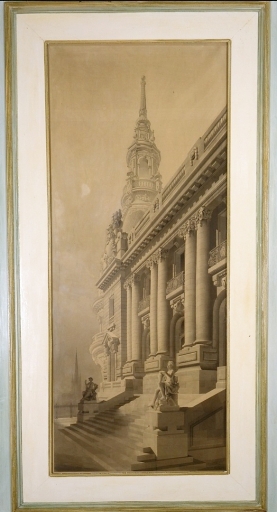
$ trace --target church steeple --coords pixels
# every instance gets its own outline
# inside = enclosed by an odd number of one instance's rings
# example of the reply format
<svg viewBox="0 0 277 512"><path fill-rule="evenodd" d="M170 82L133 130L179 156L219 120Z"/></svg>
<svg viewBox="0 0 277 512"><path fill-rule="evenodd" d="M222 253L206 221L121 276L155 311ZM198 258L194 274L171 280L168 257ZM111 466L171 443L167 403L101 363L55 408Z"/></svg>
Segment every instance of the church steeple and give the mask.
<svg viewBox="0 0 277 512"><path fill-rule="evenodd" d="M136 122L134 133L134 141L128 149L127 156L127 164L128 168L127 177L127 183L124 188L122 200L123 222L123 230L128 232L133 228L143 215L149 208L157 195L161 190L161 176L159 172L159 166L161 157L160 152L156 146L155 142L154 131L151 130L151 124L147 117L146 100L146 81L144 75L141 80L141 87L139 117Z"/></svg>
<svg viewBox="0 0 277 512"><path fill-rule="evenodd" d="M145 89L146 83L145 76L143 76L141 80L141 99L139 115L144 117L147 118L146 101L146 93Z"/></svg>
<svg viewBox="0 0 277 512"><path fill-rule="evenodd" d="M72 378L72 393L75 400L78 399L80 399L81 395L81 376L79 372L78 358L77 351L76 349L75 362L74 372Z"/></svg>

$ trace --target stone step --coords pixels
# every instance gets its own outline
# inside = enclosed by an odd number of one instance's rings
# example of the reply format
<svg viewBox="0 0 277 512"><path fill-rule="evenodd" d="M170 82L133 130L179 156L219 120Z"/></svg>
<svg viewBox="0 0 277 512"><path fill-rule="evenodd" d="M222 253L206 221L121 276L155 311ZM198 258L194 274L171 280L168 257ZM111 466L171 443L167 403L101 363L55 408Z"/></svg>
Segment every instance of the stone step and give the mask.
<svg viewBox="0 0 277 512"><path fill-rule="evenodd" d="M153 451L151 447L143 447L142 450L143 453L153 453Z"/></svg>
<svg viewBox="0 0 277 512"><path fill-rule="evenodd" d="M146 427L143 427L139 425L133 424L129 424L129 432L132 433L141 435L144 431Z"/></svg>
<svg viewBox="0 0 277 512"><path fill-rule="evenodd" d="M99 412L95 417L95 418L99 418L116 419L114 420L121 419L126 419L131 420L140 419L141 416L137 413L129 413L119 409L115 411L111 412L112 411Z"/></svg>
<svg viewBox="0 0 277 512"><path fill-rule="evenodd" d="M127 424L128 423L126 419L126 421L116 421L113 419L104 418L98 417L100 418L94 417L96 418L91 418L87 421L84 423L89 423L89 424L101 426L106 427L110 427L108 428L112 429L116 427L120 428L120 426L123 426Z"/></svg>
<svg viewBox="0 0 277 512"><path fill-rule="evenodd" d="M91 450L91 446L87 442L80 438L73 432L66 429L60 431L67 437L72 440L77 444L81 446L85 450L86 450L90 457L106 471L112 472L117 471L121 471L118 468L118 464L115 468L115 462L109 457L107 458L102 452L102 450L99 450L99 456L96 451L94 446L94 450ZM123 471L127 470L122 468L121 470Z"/></svg>
<svg viewBox="0 0 277 512"><path fill-rule="evenodd" d="M124 425L129 423L130 419L124 416L120 417L116 416L112 417L105 416L107 417L98 416L93 417L95 418L91 418L87 421L94 424L96 423L99 424L107 425L105 424L116 425Z"/></svg>
<svg viewBox="0 0 277 512"><path fill-rule="evenodd" d="M85 445L87 449L91 454L96 455L101 458L107 463L113 466L113 471L130 471L131 465L136 458L140 450L136 451L127 446L124 450L122 446L118 446L118 443L114 439L109 436L105 436L105 438L99 440L99 437L79 431L71 430L71 433L74 437L74 441L83 446Z"/></svg>
<svg viewBox="0 0 277 512"><path fill-rule="evenodd" d="M119 439L125 441L123 442L129 444L132 446L135 444L141 447L142 441L143 435L134 434L129 432L128 426L125 426L120 429L116 430L111 430L107 428L103 429L102 427L100 428L91 425L83 424L77 424L70 427L68 427L78 431L83 431L96 436L99 438L105 439L106 436L111 436L115 438L115 440Z"/></svg>
<svg viewBox="0 0 277 512"><path fill-rule="evenodd" d="M124 453L129 454L131 450L137 455L141 449L142 443L136 443L125 436L116 436L112 433L103 435L100 437L96 432L88 428L84 428L83 425L80 429L80 427L73 428L74 431L79 433L84 436L85 439L96 440L98 443L102 438L102 442L110 446L115 450L118 448Z"/></svg>
<svg viewBox="0 0 277 512"><path fill-rule="evenodd" d="M131 466L131 470L134 471L144 471L155 470L156 468L156 460L152 461L144 462L140 462L132 463Z"/></svg>
<svg viewBox="0 0 277 512"><path fill-rule="evenodd" d="M108 434L112 434L118 437L127 437L133 434L129 431L129 427L130 426L126 425L120 427L114 425L112 426L108 424L98 424L94 422L86 422L82 423L79 423L71 425L72 428L78 426L78 428L89 429L92 433L96 433L101 436ZM135 434L133 438L140 438L137 433L137 432L133 433Z"/></svg>
<svg viewBox="0 0 277 512"><path fill-rule="evenodd" d="M136 463L131 464L131 471L147 471L151 470L159 471L166 470L170 468L170 471L187 472L198 471L206 468L206 463L195 463L193 457L183 457L171 459L157 460L155 455L152 460L146 460L142 459L143 455L139 455Z"/></svg>
<svg viewBox="0 0 277 512"><path fill-rule="evenodd" d="M142 454L137 456L137 461L140 462L144 462L156 460L156 455L153 453L144 453Z"/></svg>
<svg viewBox="0 0 277 512"><path fill-rule="evenodd" d="M135 446L131 446L126 444L123 440L115 439L114 436L106 436L99 441L99 437L88 433L80 432L79 435L94 448L95 444L98 443L98 445L107 456L112 456L114 461L120 462L120 465L124 465L124 471L130 470L132 464L136 459L138 455L141 450L141 447L136 448Z"/></svg>
<svg viewBox="0 0 277 512"><path fill-rule="evenodd" d="M116 432L121 430L121 429L126 427L126 432L130 435L135 434L135 436L142 436L143 430L144 432L145 426L138 424L134 421L129 423L119 422L121 423L115 422L106 422L104 419L97 419L92 419L87 421L83 423L79 423L79 425L88 425L99 432L103 431L104 432Z"/></svg>
<svg viewBox="0 0 277 512"><path fill-rule="evenodd" d="M95 418L126 418L131 419L140 418L140 414L136 412L126 412L120 408L115 408L117 409L112 409L98 412L95 416Z"/></svg>

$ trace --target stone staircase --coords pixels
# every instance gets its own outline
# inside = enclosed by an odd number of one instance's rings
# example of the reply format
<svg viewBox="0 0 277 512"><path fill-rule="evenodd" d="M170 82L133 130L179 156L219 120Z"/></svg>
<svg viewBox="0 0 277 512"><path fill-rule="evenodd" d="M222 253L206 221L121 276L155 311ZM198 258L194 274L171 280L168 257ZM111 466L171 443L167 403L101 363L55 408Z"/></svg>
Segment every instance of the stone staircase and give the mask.
<svg viewBox="0 0 277 512"><path fill-rule="evenodd" d="M102 410L86 421L72 424L59 429L59 435L67 439L78 450L91 460L92 471L100 471L114 473L136 471L177 471L184 472L222 469L207 459L207 455L189 450L189 460L183 462L182 458L166 461L167 465L157 459L151 449L143 444L143 435L147 425L147 417L148 405L151 401L153 395L143 394L125 398L115 405L111 404L109 409ZM180 408L189 415L190 421L197 426L200 419L212 411L218 409L223 398L224 391L214 390L205 395L197 396L192 395L180 396ZM87 463L85 471L89 471Z"/></svg>
<svg viewBox="0 0 277 512"><path fill-rule="evenodd" d="M145 426L144 421L141 417L141 413L134 410L128 413L123 406L118 405L108 410L101 412L94 417L83 423L77 423L65 428L60 431L63 435L70 439L87 451L93 461L105 471L114 472L123 472L130 471L132 463L136 460L138 453L142 451L142 443L143 433Z"/></svg>

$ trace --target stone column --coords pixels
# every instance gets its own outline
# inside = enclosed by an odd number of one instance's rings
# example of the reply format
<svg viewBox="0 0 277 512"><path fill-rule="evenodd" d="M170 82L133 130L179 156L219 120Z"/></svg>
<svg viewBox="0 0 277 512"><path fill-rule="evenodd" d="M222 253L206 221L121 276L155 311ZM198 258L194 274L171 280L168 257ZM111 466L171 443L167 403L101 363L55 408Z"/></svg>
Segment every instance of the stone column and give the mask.
<svg viewBox="0 0 277 512"><path fill-rule="evenodd" d="M129 278L125 283L124 286L127 292L127 360L129 363L132 359L132 295L131 282Z"/></svg>
<svg viewBox="0 0 277 512"><path fill-rule="evenodd" d="M195 219L191 218L186 222L184 226L180 231L180 235L184 237L185 243L185 250L184 273L185 271L184 289L185 309L184 322L185 328L184 337L185 347L193 344L196 338L196 242Z"/></svg>
<svg viewBox="0 0 277 512"><path fill-rule="evenodd" d="M211 218L211 211L204 206L198 210L195 218L197 233L196 275L196 343L209 343L211 340L211 278L208 272L209 246L209 236L210 232L209 227L209 222Z"/></svg>
<svg viewBox="0 0 277 512"><path fill-rule="evenodd" d="M138 315L139 293L139 278L137 275L133 275L132 278L132 309L131 307L132 315L131 313L132 323L131 327L132 331L132 361L137 361L141 360L141 321Z"/></svg>
<svg viewBox="0 0 277 512"><path fill-rule="evenodd" d="M168 306L166 298L167 274L167 264L166 260L167 252L163 249L159 249L157 253L158 271L158 281L157 304L157 323L158 345L158 354L165 354L169 352L169 344L168 321Z"/></svg>
<svg viewBox="0 0 277 512"><path fill-rule="evenodd" d="M152 256L146 263L147 267L150 268L151 276L150 301L150 356L156 355L158 346L157 343L157 295L158 273L157 261L156 257Z"/></svg>

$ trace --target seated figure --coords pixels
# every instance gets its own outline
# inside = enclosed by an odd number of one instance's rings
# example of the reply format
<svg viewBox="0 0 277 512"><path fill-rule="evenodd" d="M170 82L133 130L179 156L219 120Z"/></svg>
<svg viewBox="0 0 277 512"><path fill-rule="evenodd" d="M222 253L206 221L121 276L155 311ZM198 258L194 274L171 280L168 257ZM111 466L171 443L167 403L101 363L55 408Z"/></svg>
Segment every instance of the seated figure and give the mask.
<svg viewBox="0 0 277 512"><path fill-rule="evenodd" d="M167 365L167 371L159 371L159 385L155 392L152 404L150 405L153 409L157 410L160 405L178 405L176 399L175 395L178 393L179 387L178 379L175 374L174 365L173 361L169 361Z"/></svg>
<svg viewBox="0 0 277 512"><path fill-rule="evenodd" d="M98 387L98 385L97 384L93 382L93 378L91 376L88 380L85 380L85 384L86 388L85 391L82 392L83 398L82 396L81 402L87 401L91 401L96 400L96 391Z"/></svg>

